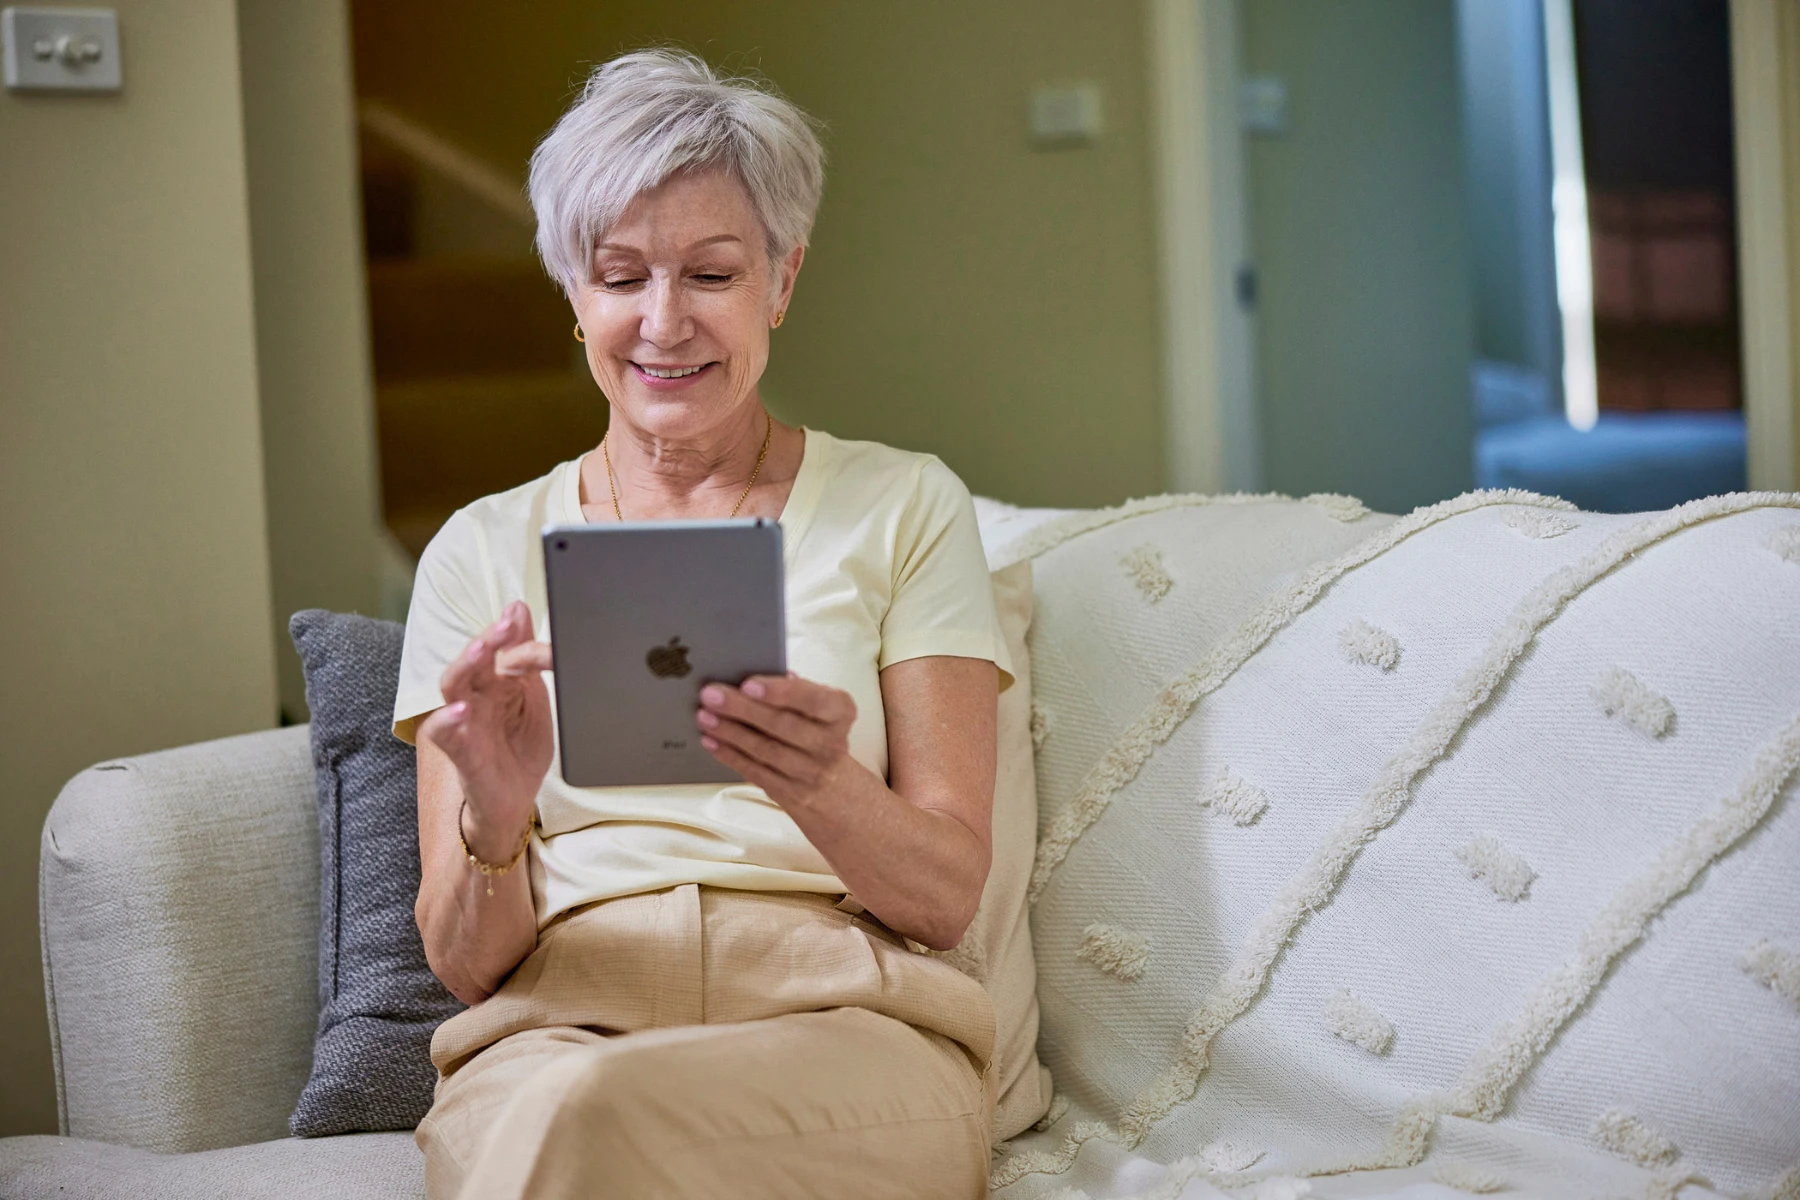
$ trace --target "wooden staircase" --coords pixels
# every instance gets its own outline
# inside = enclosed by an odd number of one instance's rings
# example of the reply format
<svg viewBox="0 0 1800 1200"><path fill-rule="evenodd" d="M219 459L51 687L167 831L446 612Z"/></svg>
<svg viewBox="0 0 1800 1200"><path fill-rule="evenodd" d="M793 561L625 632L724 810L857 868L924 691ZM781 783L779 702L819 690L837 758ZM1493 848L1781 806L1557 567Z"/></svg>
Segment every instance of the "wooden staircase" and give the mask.
<svg viewBox="0 0 1800 1200"><path fill-rule="evenodd" d="M420 243L420 173L429 168L364 133L362 165L368 287L384 512L389 529L415 559L452 511L480 497L521 484L596 445L605 430L606 406L571 335L573 319L568 303L533 258L462 252L454 245ZM500 213L494 219L517 223L516 213Z"/></svg>

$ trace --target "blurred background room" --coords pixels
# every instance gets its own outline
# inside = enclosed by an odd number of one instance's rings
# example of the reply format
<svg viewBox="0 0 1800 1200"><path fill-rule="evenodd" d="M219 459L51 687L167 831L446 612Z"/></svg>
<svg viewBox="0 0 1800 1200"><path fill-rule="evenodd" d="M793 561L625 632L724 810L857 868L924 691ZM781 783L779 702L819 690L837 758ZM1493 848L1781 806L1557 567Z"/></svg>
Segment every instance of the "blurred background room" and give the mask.
<svg viewBox="0 0 1800 1200"><path fill-rule="evenodd" d="M287 615L312 606L404 617L415 556L454 509L593 448L605 430L605 406L570 335L571 311L533 259L524 165L591 65L646 43L678 43L729 69L760 72L826 124L826 197L790 313L774 344L764 395L782 419L938 454L979 494L1029 506L1096 507L1166 490L1348 493L1397 512L1478 487L1526 487L1609 512L1661 507L1715 492L1800 487L1800 1L1791 0L929 0L885 7L810 0L544 0L505 6L465 0L117 0L119 88L0 91L0 647L0 1136L56 1129L56 1107L37 946L35 866L43 817L64 779L98 760L307 719Z"/></svg>

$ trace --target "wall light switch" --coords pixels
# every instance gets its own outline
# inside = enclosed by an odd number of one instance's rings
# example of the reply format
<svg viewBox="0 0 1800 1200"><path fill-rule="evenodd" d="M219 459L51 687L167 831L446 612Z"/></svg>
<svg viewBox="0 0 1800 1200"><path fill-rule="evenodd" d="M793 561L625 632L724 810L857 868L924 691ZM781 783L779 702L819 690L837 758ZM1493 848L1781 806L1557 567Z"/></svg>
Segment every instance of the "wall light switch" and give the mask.
<svg viewBox="0 0 1800 1200"><path fill-rule="evenodd" d="M1029 129L1032 142L1042 145L1073 145L1090 141L1101 132L1102 123L1100 87L1090 82L1073 86L1037 88L1030 94Z"/></svg>
<svg viewBox="0 0 1800 1200"><path fill-rule="evenodd" d="M10 89L83 90L118 90L122 84L122 67L116 10L92 8L6 7L0 10L0 51L4 58L4 83Z"/></svg>

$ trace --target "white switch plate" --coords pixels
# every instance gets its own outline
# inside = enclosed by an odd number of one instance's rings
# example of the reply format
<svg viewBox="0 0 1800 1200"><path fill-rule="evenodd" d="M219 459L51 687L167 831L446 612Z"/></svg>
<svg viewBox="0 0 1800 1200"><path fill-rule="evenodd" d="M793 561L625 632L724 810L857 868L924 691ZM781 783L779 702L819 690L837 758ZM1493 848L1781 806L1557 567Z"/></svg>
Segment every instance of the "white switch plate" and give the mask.
<svg viewBox="0 0 1800 1200"><path fill-rule="evenodd" d="M91 8L8 7L0 10L0 41L3 45L4 83L10 89L83 90L118 90L122 85L122 70L116 10Z"/></svg>
<svg viewBox="0 0 1800 1200"><path fill-rule="evenodd" d="M1242 128L1247 133L1264 136L1280 136L1288 131L1288 100L1285 80L1275 76L1254 76L1243 79L1240 90L1240 111Z"/></svg>
<svg viewBox="0 0 1800 1200"><path fill-rule="evenodd" d="M1099 87L1091 82L1065 87L1042 87L1034 90L1030 95L1029 122L1030 137L1035 143L1047 145L1067 145L1089 142L1100 133L1102 125L1101 97Z"/></svg>

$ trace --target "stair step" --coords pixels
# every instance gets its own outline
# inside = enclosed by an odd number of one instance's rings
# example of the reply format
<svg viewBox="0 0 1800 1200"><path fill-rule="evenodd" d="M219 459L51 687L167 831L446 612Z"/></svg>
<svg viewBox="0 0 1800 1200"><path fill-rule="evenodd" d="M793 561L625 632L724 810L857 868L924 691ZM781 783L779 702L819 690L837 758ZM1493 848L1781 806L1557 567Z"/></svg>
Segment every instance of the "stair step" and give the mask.
<svg viewBox="0 0 1800 1200"><path fill-rule="evenodd" d="M374 372L379 383L446 375L568 370L579 358L571 333L574 322L569 303L534 260L522 259L422 258L372 261L367 265Z"/></svg>
<svg viewBox="0 0 1800 1200"><path fill-rule="evenodd" d="M596 446L606 430L607 405L592 379L564 370L383 382L376 395L384 506L388 526L415 556L452 512L478 498L523 484Z"/></svg>

